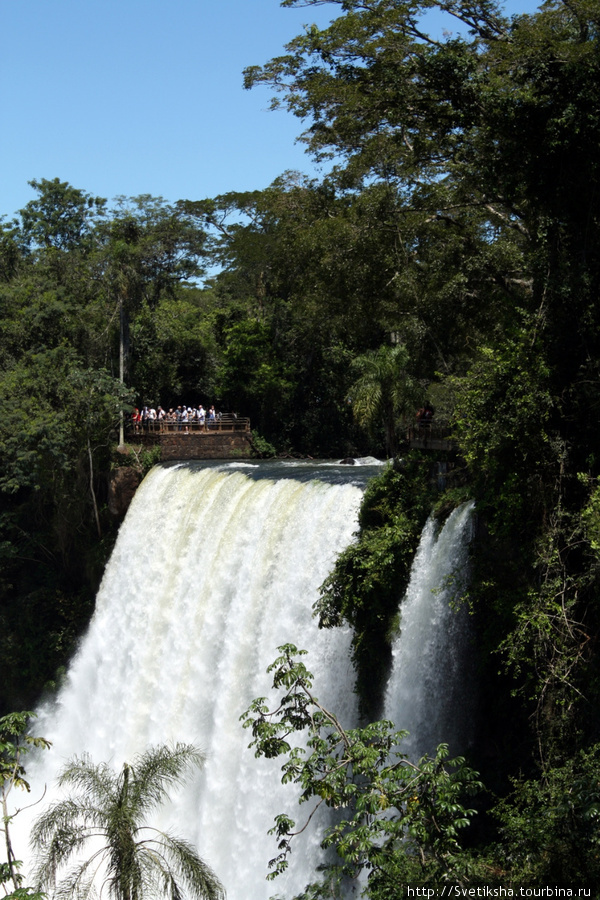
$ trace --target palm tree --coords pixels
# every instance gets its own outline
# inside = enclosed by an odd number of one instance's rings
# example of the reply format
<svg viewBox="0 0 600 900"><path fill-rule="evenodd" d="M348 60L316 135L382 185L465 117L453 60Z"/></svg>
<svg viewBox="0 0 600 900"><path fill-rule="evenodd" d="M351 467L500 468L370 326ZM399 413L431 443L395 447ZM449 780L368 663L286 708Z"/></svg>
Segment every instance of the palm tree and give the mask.
<svg viewBox="0 0 600 900"><path fill-rule="evenodd" d="M409 360L408 352L403 344L383 345L356 358L353 365L360 375L350 389L353 412L357 422L371 430L377 425L383 424L385 430L386 450L388 456L394 455L396 448L396 424L401 415L415 409L422 394L422 388L408 373L407 369Z"/></svg>
<svg viewBox="0 0 600 900"><path fill-rule="evenodd" d="M182 782L190 767L203 765L204 757L194 746L179 744L152 747L116 772L106 763L94 764L89 756L76 757L68 763L59 778L59 785L74 788L73 795L50 806L34 824L31 841L39 855L36 876L40 888L52 887L56 899L83 900L102 894L105 888L113 900L147 900L151 898L224 900L225 892L218 878L186 841L148 826L146 822L148 815L168 798L168 788ZM73 857L78 857L75 863L57 883L57 874ZM82 861L79 853L89 843L91 855Z"/></svg>

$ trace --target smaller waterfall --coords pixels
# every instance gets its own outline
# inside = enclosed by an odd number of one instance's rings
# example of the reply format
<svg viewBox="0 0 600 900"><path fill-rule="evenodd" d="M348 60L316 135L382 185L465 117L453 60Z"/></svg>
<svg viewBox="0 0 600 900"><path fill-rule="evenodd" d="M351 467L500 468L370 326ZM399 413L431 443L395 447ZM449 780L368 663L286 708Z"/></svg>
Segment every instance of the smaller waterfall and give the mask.
<svg viewBox="0 0 600 900"><path fill-rule="evenodd" d="M469 744L473 707L473 682L468 661L471 632L468 610L459 601L467 582L469 545L472 529L472 514L474 505L471 501L454 510L439 533L434 520L430 518L425 526L412 568L409 586L400 607L400 631L393 645L393 663L385 699L385 717L393 721L397 728L408 731L409 736L401 747L412 759L434 752L439 743L448 742L451 756L463 752Z"/></svg>

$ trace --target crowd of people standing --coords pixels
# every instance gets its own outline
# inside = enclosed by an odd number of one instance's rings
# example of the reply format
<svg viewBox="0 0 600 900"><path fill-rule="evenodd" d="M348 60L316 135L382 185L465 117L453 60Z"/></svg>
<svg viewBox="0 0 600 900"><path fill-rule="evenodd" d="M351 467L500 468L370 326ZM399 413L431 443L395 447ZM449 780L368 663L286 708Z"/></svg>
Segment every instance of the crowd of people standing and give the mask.
<svg viewBox="0 0 600 900"><path fill-rule="evenodd" d="M136 407L132 415L132 423L135 433L156 431L160 433L172 431L182 431L187 434L191 431L206 430L217 425L222 420L222 414L216 410L213 404L206 411L201 403L196 407L189 407L185 405L179 405L175 408L170 408L167 412L161 405L156 408L145 406L140 410Z"/></svg>

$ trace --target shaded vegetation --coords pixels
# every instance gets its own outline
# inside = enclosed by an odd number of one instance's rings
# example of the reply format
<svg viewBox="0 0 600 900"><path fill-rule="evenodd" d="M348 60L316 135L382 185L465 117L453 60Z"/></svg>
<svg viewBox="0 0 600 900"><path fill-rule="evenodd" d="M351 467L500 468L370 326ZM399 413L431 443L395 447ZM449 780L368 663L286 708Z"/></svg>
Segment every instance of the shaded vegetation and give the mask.
<svg viewBox="0 0 600 900"><path fill-rule="evenodd" d="M412 560L435 495L431 474L431 459L415 454L398 468L388 467L382 475L372 480L366 490L360 512L358 541L352 544L338 556L334 569L321 588L321 594L315 608L320 627L333 627L346 622L353 627L353 657L357 672L357 689L364 713L375 719L380 714L384 687L391 662L391 634L398 607L398 600L408 585Z"/></svg>

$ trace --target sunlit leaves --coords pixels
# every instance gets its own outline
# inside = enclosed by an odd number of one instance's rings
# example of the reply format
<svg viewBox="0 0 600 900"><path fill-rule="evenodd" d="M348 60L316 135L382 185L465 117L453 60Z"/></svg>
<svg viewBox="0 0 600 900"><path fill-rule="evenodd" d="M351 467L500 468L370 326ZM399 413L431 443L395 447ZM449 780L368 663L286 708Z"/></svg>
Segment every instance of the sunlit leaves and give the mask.
<svg viewBox="0 0 600 900"><path fill-rule="evenodd" d="M271 666L277 685L286 688L274 709L269 709L263 699L256 700L242 716L244 727L251 728L256 756L282 756L282 782L295 782L301 790L300 803L313 801L305 825L298 828L295 821L285 813L278 815L272 833L277 837L279 854L271 861L272 877L285 870L295 835L306 827L321 804L339 811L337 823L328 826L322 837L322 847L335 849L344 872L355 875L362 869L386 880L399 859L410 860L415 878L453 876L456 853L460 851L459 832L469 824L475 811L464 806L464 797L481 789L477 774L460 758L449 760L447 745L439 745L436 755L412 762L400 751L405 732L395 732L393 723L386 721L373 722L363 728L345 729L334 713L321 705L312 691L312 677L298 657L304 654L289 644L279 648L281 654Z"/></svg>

